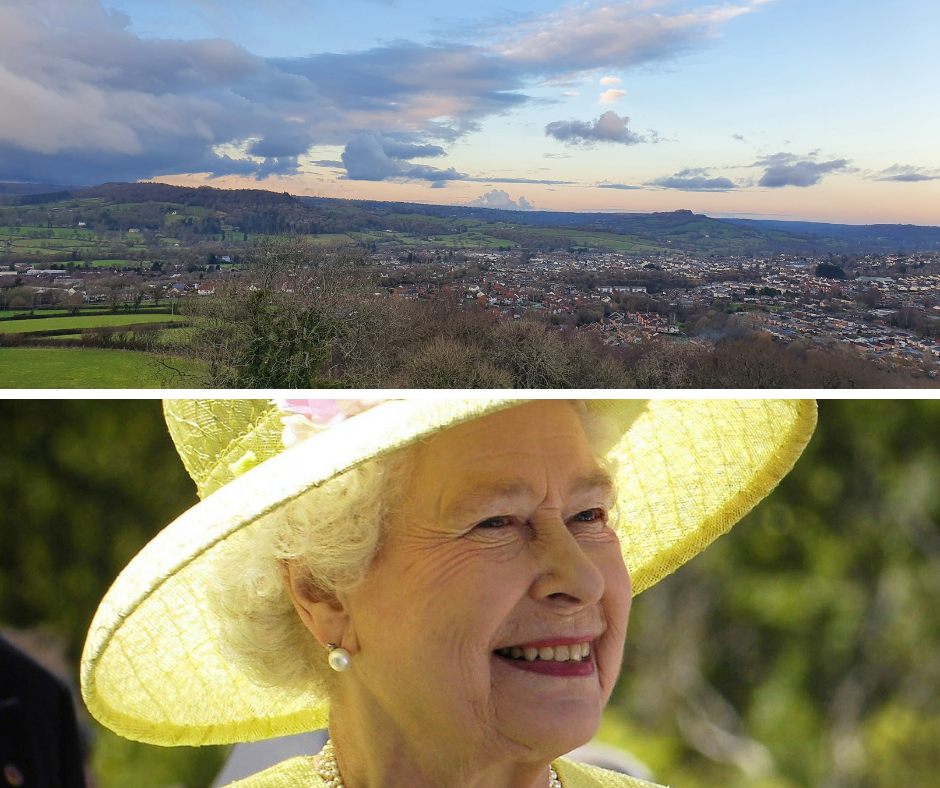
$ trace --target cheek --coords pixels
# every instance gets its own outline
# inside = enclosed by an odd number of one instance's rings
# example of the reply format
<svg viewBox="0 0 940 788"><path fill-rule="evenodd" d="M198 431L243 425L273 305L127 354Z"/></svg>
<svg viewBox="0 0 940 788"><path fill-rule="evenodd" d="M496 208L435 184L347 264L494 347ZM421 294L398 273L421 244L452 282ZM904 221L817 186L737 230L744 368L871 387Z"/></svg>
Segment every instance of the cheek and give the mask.
<svg viewBox="0 0 940 788"><path fill-rule="evenodd" d="M370 609L366 617L368 628L387 641L399 637L422 642L425 651L439 659L449 657L451 661L485 652L501 620L501 611L513 594L505 582L500 582L499 573L485 550L434 546L429 549L403 549L385 561L360 589Z"/></svg>
<svg viewBox="0 0 940 788"><path fill-rule="evenodd" d="M619 551L602 569L605 579L605 594L602 602L607 623L602 650L599 656L600 679L606 702L609 697L618 678L622 660L628 621L632 603L632 585L629 575Z"/></svg>

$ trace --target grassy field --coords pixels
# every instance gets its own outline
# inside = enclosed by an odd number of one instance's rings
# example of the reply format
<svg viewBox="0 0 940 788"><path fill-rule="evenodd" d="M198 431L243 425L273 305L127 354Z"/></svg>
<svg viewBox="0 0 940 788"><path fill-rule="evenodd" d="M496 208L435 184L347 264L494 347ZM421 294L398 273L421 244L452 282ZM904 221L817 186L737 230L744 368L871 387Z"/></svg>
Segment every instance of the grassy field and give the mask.
<svg viewBox="0 0 940 788"><path fill-rule="evenodd" d="M0 389L18 389L151 388L192 387L196 385L190 378L179 379L160 366L153 356L129 351L14 347L16 348L0 348ZM197 368L188 362L181 362L183 370L193 371Z"/></svg>
<svg viewBox="0 0 940 788"><path fill-rule="evenodd" d="M82 304L80 314L84 316L111 315L110 307L105 304ZM37 318L55 315L71 315L70 309L44 308L34 308L31 313ZM162 305L156 305L152 302L144 302L137 314L152 313L161 313L169 307ZM0 310L0 321L17 316L30 314L31 309L16 309L14 310Z"/></svg>
<svg viewBox="0 0 940 788"><path fill-rule="evenodd" d="M178 320L178 316L173 316L165 314L138 314L118 314L84 315L34 319L12 320L0 322L0 332L13 333L27 333L31 331L57 330L74 328L78 331L85 329L104 327L117 327L136 324L170 322Z"/></svg>

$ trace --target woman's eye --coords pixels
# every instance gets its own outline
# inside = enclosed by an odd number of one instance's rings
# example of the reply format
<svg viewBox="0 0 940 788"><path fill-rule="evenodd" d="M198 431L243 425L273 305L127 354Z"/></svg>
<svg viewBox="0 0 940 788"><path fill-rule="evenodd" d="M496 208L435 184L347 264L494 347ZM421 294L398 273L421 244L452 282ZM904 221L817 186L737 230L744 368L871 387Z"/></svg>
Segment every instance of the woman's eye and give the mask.
<svg viewBox="0 0 940 788"><path fill-rule="evenodd" d="M606 512L600 508L594 508L586 510L574 515L573 520L579 522L591 522L602 521L606 519Z"/></svg>
<svg viewBox="0 0 940 788"><path fill-rule="evenodd" d="M476 528L485 528L489 529L502 527L509 524L511 520L508 516L499 516L495 517L489 518L477 524Z"/></svg>

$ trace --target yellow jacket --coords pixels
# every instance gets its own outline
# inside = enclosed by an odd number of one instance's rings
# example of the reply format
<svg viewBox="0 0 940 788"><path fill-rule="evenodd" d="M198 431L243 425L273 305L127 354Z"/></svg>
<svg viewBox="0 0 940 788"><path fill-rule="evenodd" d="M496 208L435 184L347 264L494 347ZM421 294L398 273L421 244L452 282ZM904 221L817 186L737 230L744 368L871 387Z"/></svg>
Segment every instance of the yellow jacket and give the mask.
<svg viewBox="0 0 940 788"><path fill-rule="evenodd" d="M313 768L310 757L295 757L248 778L230 784L227 788L328 788ZM555 761L554 765L564 788L662 788L651 783L606 770L561 758Z"/></svg>

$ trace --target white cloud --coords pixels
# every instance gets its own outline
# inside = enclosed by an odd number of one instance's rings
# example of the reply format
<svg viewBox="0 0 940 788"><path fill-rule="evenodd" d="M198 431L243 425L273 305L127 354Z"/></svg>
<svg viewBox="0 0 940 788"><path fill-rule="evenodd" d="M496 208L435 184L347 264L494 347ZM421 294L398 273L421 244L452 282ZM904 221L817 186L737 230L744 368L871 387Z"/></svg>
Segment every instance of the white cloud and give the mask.
<svg viewBox="0 0 940 788"><path fill-rule="evenodd" d="M599 103L604 104L610 104L618 102L628 95L625 91L617 89L609 89L600 95Z"/></svg>
<svg viewBox="0 0 940 788"><path fill-rule="evenodd" d="M566 91L563 95L570 97L576 97L580 96L580 92L576 91Z"/></svg>
<svg viewBox="0 0 940 788"><path fill-rule="evenodd" d="M518 203L510 198L510 194L502 190L493 189L492 191L481 196L472 201L463 204L466 206L508 210L535 210L535 205L526 200L525 196L520 196Z"/></svg>
<svg viewBox="0 0 940 788"><path fill-rule="evenodd" d="M748 5L705 6L684 12L671 14L658 12L656 8L667 4L662 0L623 0L601 6L578 3L533 18L516 27L509 37L494 48L509 61L534 68L549 68L558 76L581 73L595 69L626 68L642 63L668 58L693 43L712 37L717 27L753 9Z"/></svg>
<svg viewBox="0 0 940 788"><path fill-rule="evenodd" d="M619 84L623 81L620 78L612 76L606 76L599 79L599 84L604 85L608 85Z"/></svg>

